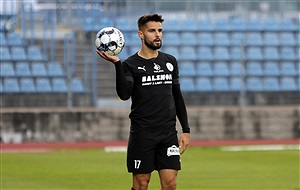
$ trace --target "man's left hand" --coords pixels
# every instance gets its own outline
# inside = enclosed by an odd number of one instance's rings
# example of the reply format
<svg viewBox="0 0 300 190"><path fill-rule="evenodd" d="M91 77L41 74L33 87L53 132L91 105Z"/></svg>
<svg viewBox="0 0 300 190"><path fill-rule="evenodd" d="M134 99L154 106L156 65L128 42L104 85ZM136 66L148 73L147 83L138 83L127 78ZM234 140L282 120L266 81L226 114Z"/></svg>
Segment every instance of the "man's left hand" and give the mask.
<svg viewBox="0 0 300 190"><path fill-rule="evenodd" d="M190 138L190 134L188 133L182 133L179 138L179 148L181 149L180 154L183 154L187 148L189 144Z"/></svg>

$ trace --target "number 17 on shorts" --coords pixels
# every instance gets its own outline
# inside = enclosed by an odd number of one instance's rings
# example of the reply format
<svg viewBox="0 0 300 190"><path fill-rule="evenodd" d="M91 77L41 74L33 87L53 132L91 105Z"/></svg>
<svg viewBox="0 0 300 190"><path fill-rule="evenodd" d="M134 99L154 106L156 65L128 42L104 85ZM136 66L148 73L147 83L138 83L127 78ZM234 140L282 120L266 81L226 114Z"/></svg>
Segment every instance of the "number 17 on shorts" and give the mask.
<svg viewBox="0 0 300 190"><path fill-rule="evenodd" d="M134 167L135 169L139 169L141 162L141 160L134 160Z"/></svg>

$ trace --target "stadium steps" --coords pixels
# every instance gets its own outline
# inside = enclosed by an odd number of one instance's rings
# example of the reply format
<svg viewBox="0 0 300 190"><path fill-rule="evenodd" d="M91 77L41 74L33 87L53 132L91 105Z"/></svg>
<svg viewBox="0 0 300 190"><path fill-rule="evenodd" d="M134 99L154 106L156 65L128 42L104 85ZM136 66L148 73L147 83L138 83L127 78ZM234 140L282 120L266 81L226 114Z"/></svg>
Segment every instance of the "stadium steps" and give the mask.
<svg viewBox="0 0 300 190"><path fill-rule="evenodd" d="M97 82L98 96L101 97L116 97L115 86L115 77L114 66L111 64L97 58L99 64L98 65L98 72L97 76L98 76ZM77 76L83 79L84 79L85 73L85 65L84 61L85 57L85 48L92 49L90 44L86 44L83 42L78 42L76 46L76 69L75 76ZM63 40L57 40L56 43L56 60L63 64L64 62L64 44ZM89 84L87 84L90 90L91 89L92 89L91 71L93 70L92 65L90 62L88 69L89 69ZM91 54L95 52L89 52L89 56L91 61L93 56L94 55ZM103 63L100 62L102 61Z"/></svg>

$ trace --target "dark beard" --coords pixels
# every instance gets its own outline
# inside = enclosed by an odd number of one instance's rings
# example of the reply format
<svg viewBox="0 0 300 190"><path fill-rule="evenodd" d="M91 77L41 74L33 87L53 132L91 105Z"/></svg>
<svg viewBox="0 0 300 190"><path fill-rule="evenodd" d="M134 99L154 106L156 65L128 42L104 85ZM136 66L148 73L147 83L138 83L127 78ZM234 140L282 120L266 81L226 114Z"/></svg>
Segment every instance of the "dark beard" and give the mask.
<svg viewBox="0 0 300 190"><path fill-rule="evenodd" d="M156 50L161 48L162 42L161 42L159 46L155 46L153 42L148 42L146 39L144 42L147 47L153 50Z"/></svg>

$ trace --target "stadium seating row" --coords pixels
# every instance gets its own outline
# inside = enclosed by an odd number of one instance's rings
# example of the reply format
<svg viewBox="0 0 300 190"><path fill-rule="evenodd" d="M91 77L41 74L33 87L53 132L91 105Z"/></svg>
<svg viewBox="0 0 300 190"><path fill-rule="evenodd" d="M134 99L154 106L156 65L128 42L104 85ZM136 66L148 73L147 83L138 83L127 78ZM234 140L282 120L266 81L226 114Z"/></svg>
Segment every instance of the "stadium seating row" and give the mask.
<svg viewBox="0 0 300 190"><path fill-rule="evenodd" d="M295 61L299 60L300 48L296 49L291 47L267 47L263 48L259 47L249 47L245 48L239 47L234 47L230 48L226 47L217 47L213 48L209 47L197 47L197 48L190 46L164 46L161 50L164 52L169 53L176 57L178 61ZM123 59L137 52L141 48L138 46L132 46L128 47L125 47L120 54L120 58Z"/></svg>
<svg viewBox="0 0 300 190"><path fill-rule="evenodd" d="M175 31L179 32L184 31L211 31L209 32L218 31L227 31L225 32L234 31L290 31L297 31L299 28L299 24L290 19L277 20L273 18L269 18L264 20L253 19L245 20L237 18L235 19L222 19L218 20L204 19L200 20L192 19L171 19L165 20L164 25L164 31ZM83 25L84 31L97 31L101 28L108 26L114 26L118 28L122 31L137 31L136 23L136 19L124 18L115 20L115 21L109 18L100 18L89 17L83 20Z"/></svg>
<svg viewBox="0 0 300 190"><path fill-rule="evenodd" d="M292 77L283 77L279 79L275 77L264 77L266 78L252 77L246 78L244 82L241 78L237 77L233 77L229 79L228 78L220 77L211 78L205 77L189 78L185 77L180 79L181 86L182 92L238 92L242 90L253 92L300 92L299 85L300 79L298 76L297 80Z"/></svg>
<svg viewBox="0 0 300 190"><path fill-rule="evenodd" d="M250 62L245 64L245 68L241 63L237 62L230 63L218 62L212 64L208 62L201 62L196 64L189 62L184 62L179 65L179 70L180 76L187 77L185 76L194 77L201 76L212 77L216 77L221 76L225 77L236 76L242 76L240 75L247 76L279 76L281 77L290 76L292 77L299 76L299 71L300 65L295 64L292 62L288 62L278 63L270 62L263 64L256 62Z"/></svg>
<svg viewBox="0 0 300 190"><path fill-rule="evenodd" d="M46 59L44 55L42 53L39 47L35 46L22 47L20 46L14 46L10 48L8 47L1 46L0 50L1 60L4 61L46 61Z"/></svg>
<svg viewBox="0 0 300 190"><path fill-rule="evenodd" d="M0 64L1 73L1 77L66 77L66 75L60 63L54 62L50 62L46 64L42 62L35 62L30 64L27 62L18 62L14 64L10 62L4 62Z"/></svg>
<svg viewBox="0 0 300 190"><path fill-rule="evenodd" d="M174 32L165 32L163 36L163 45L184 46L242 46L240 45L247 46L296 46L298 41L300 38L300 32L297 35L291 32L284 32L280 33L270 32L263 33L257 32L244 33L238 32L231 33L223 32L212 33L206 32L186 32L182 33ZM130 32L128 33L124 33L125 40L131 45L140 45L140 40L136 32Z"/></svg>
<svg viewBox="0 0 300 190"><path fill-rule="evenodd" d="M12 32L8 32L6 35L4 32L0 32L0 45L3 46L24 46L25 44L25 43L22 38L20 34L18 33Z"/></svg>
<svg viewBox="0 0 300 190"><path fill-rule="evenodd" d="M29 78L3 78L2 77L3 81L1 79L0 86L0 93L54 93L67 93L68 91L68 84L66 79L64 78L32 78L28 77ZM86 93L88 89L85 89L81 79L77 78L73 78L71 81L70 86L71 92L78 93Z"/></svg>

